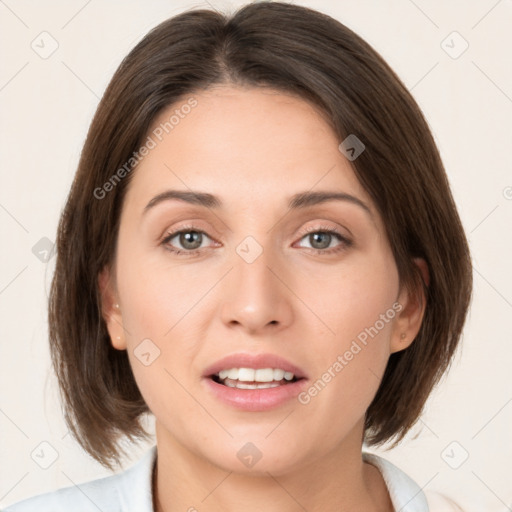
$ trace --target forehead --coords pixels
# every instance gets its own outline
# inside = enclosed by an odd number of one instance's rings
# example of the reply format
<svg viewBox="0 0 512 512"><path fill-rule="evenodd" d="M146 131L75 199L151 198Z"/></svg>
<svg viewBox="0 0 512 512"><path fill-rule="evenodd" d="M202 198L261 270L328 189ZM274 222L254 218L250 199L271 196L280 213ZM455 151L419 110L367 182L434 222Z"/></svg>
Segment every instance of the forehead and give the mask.
<svg viewBox="0 0 512 512"><path fill-rule="evenodd" d="M130 185L127 200L142 202L168 188L204 190L241 207L271 205L298 192L330 189L355 195L370 204L370 199L356 177L348 161L338 149L340 142L322 113L314 106L300 98L274 90L259 88L246 89L228 86L219 86L206 91L201 91L186 97L165 109L153 122L148 134L154 141L154 146L138 165ZM185 107L191 98L196 102L193 108Z"/></svg>

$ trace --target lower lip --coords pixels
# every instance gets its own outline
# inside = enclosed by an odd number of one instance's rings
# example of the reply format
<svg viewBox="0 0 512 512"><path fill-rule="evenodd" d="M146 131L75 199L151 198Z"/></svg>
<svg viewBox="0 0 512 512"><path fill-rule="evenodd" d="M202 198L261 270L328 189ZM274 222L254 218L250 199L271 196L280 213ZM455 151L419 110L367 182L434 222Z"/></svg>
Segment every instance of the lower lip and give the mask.
<svg viewBox="0 0 512 512"><path fill-rule="evenodd" d="M302 390L306 387L307 383L306 379L302 379L291 383L285 384L278 387L261 389L244 389L232 388L216 382L210 378L205 378L206 384L208 388L214 395L218 399L226 404L241 410L256 412L270 410L278 407L291 400L296 398Z"/></svg>

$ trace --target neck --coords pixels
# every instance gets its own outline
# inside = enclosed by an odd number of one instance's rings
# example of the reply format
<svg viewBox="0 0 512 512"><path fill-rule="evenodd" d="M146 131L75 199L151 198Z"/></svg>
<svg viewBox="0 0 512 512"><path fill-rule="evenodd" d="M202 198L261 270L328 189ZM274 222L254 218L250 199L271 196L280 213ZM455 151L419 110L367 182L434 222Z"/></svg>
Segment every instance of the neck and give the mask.
<svg viewBox="0 0 512 512"><path fill-rule="evenodd" d="M268 471L256 473L240 473L218 466L190 451L160 427L157 421L157 438L158 452L153 493L155 512L196 512L203 509L209 512L233 511L242 509L246 512L266 511L295 512L300 508L309 512L392 512L393 508L386 486L378 469L362 462L361 451L362 443L357 444L351 443L349 450L345 445L325 456L296 467L287 472L277 475Z"/></svg>

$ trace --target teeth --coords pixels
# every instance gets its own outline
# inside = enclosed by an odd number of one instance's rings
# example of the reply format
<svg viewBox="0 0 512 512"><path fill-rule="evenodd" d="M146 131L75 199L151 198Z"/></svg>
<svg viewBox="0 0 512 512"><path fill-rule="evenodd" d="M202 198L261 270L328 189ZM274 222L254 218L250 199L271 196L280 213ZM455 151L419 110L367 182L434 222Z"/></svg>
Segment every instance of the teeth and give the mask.
<svg viewBox="0 0 512 512"><path fill-rule="evenodd" d="M274 381L280 381L284 379L288 381L292 381L295 375L291 372L287 372L282 369L262 368L263 369L241 368L233 368L221 370L218 374L220 380L230 379L231 380L237 380L243 382L253 382L270 383ZM247 390L252 388L243 388Z"/></svg>
<svg viewBox="0 0 512 512"><path fill-rule="evenodd" d="M273 372L273 378L278 381L283 379L285 374L286 373L290 373L285 371L281 369L274 369ZM292 373L292 377L293 379L293 375Z"/></svg>
<svg viewBox="0 0 512 512"><path fill-rule="evenodd" d="M274 379L274 370L270 368L265 368L267 369L257 369L255 372L254 381L259 382L272 382ZM244 379L239 379L242 380Z"/></svg>
<svg viewBox="0 0 512 512"><path fill-rule="evenodd" d="M264 389L278 387L281 385L278 383L267 383L253 384L249 384L238 381L234 382L227 380L224 384L229 387L241 389Z"/></svg>
<svg viewBox="0 0 512 512"><path fill-rule="evenodd" d="M238 369L234 368L226 371L227 373L226 377L232 379L236 380L238 377Z"/></svg>
<svg viewBox="0 0 512 512"><path fill-rule="evenodd" d="M238 380L241 381L251 382L255 381L255 370L250 368L239 368L238 371Z"/></svg>

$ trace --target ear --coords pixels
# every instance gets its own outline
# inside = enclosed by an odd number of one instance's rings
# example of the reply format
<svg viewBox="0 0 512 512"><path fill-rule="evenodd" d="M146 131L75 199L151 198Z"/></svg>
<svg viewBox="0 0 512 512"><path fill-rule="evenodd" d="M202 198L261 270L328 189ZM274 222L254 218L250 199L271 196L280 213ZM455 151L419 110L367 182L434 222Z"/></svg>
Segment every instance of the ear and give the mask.
<svg viewBox="0 0 512 512"><path fill-rule="evenodd" d="M105 321L110 337L112 346L119 350L124 350L127 348L123 324L122 314L116 291L115 281L112 277L112 272L110 268L105 267L98 276L98 282L101 298L101 307L102 315Z"/></svg>
<svg viewBox="0 0 512 512"><path fill-rule="evenodd" d="M425 288L422 283L417 283L413 290L405 287L400 293L397 301L401 306L394 325L390 347L390 352L393 353L403 350L410 346L416 337L420 329L425 312L426 303ZM430 280L428 266L424 259L420 258L414 258L414 262L418 267L424 284L428 287Z"/></svg>

